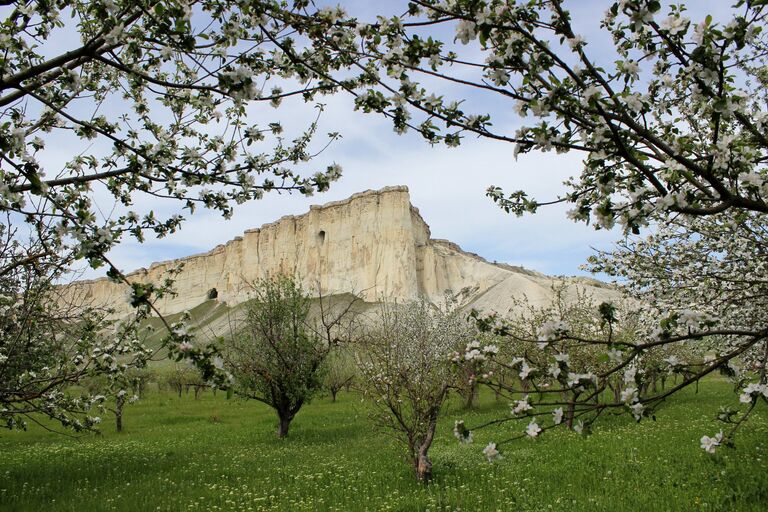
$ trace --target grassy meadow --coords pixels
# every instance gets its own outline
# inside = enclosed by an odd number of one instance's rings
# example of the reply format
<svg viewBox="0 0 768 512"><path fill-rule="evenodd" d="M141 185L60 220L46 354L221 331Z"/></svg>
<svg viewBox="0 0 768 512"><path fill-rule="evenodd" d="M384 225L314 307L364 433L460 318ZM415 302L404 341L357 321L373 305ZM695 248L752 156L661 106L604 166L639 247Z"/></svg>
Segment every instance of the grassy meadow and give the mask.
<svg viewBox="0 0 768 512"><path fill-rule="evenodd" d="M548 432L541 438L516 441L502 447L503 459L488 464L480 452L487 442L500 439L513 428L522 432L527 422L476 432L474 445L460 445L451 434L454 419L464 418L469 426L505 413L508 406L484 395L475 411L462 410L459 403L448 404L432 453L436 480L429 486L418 485L395 440L371 427L365 405L355 393L340 393L337 404L322 396L299 412L287 440L275 439L276 416L263 405L206 392L196 401L192 393L181 396L151 389L142 401L126 407L124 433L116 434L108 416L104 418L103 435L74 438L53 434L33 425L28 432L0 431L0 511L370 511L497 511L558 510L567 511L666 510L768 510L768 415L761 409L739 434L736 449L722 449L713 457L699 448L701 434L712 435L721 427L712 419L725 396L732 396L729 383L715 379L704 381L698 394L688 390L667 403L656 418L637 425L627 416L605 418L587 438L565 431Z"/></svg>

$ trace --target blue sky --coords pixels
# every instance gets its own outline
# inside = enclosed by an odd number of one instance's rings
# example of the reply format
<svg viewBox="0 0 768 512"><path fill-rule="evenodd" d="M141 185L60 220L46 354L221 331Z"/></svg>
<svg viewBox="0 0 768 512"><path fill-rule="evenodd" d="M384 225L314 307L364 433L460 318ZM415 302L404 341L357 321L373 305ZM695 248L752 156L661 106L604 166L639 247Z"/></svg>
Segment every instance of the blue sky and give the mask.
<svg viewBox="0 0 768 512"><path fill-rule="evenodd" d="M321 167L336 161L344 170L343 178L327 192L308 198L298 195L269 195L262 200L238 206L229 222L214 213L201 210L189 218L180 232L161 240L149 240L142 245L128 240L112 251L111 258L122 270L132 270L159 261L206 251L250 229L275 220L284 215L305 213L311 205L341 199L359 191L393 185L408 185L413 202L431 228L433 237L447 239L488 259L523 266L551 274L581 274L579 266L594 249L607 249L620 236L619 232L597 231L588 226L570 221L565 215L566 206L543 207L539 213L519 218L502 212L484 194L489 185L501 186L508 191L523 189L539 199L553 198L564 190L562 181L580 172L580 154L532 153L513 159L513 144L466 137L459 148L431 147L415 134L400 136L394 133L390 122L382 117L353 112L351 97L338 96L323 99L327 109L320 121L320 133L339 131L343 137L312 163ZM608 58L608 54L601 54L607 36L599 33L598 20L610 2L603 0L572 1L575 23L594 49L597 59ZM495 113L494 126L509 133L520 123L511 113L511 103L492 98L469 97L480 110ZM270 111L270 116L285 119L289 129L301 130L314 114L314 109L298 100L288 101L277 111ZM364 18L383 5L397 13L405 2L355 1L346 3L352 13ZM730 1L696 0L688 15L696 22L710 12L723 12ZM177 207L173 204L156 204L145 201L143 207L168 212ZM85 277L99 277L103 271L87 271ZM264 113L256 107L254 115Z"/></svg>

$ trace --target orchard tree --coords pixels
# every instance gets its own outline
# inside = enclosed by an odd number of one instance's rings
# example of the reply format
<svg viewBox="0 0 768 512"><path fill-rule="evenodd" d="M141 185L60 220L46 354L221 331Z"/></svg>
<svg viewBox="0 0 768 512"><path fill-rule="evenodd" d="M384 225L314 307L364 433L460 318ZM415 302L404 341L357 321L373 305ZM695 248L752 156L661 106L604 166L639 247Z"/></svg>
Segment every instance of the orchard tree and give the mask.
<svg viewBox="0 0 768 512"><path fill-rule="evenodd" d="M337 396L340 391L345 388L349 390L357 375L354 359L348 347L335 347L328 355L325 362L325 368L323 372L323 387L328 390L331 395L332 401L336 402Z"/></svg>
<svg viewBox="0 0 768 512"><path fill-rule="evenodd" d="M600 305L586 290L561 282L551 286L552 298L549 304L533 305L525 296L514 300L509 313L503 317L495 316L481 318L476 312L472 313L483 331L493 332L495 337L480 344L491 343L499 348L488 358L482 348L465 353L466 362L481 366L476 370L479 382L493 389L497 395L507 398L512 405L512 418L527 418L530 404L537 401L542 407L546 404L560 409L559 416L569 427L573 427L578 405L587 404L600 404L602 392L609 388L617 398L622 386L611 374L603 375L611 366L617 355L607 356L603 345L586 344L574 338L588 339L631 340L636 335L634 314L626 304L622 304L622 322L606 322L599 313ZM590 395L584 386L561 386L559 379L590 384L600 388L600 392ZM569 338L550 343L542 338L558 332L570 334ZM616 306L610 306L615 315Z"/></svg>
<svg viewBox="0 0 768 512"><path fill-rule="evenodd" d="M360 385L364 395L370 399L375 407L373 415L374 421L382 428L393 433L403 444L419 481L428 483L432 478L432 464L428 453L434 439L441 410L450 390L456 387L458 375L453 359L460 357L466 347L472 343L475 329L458 310L445 311L425 302L414 302L407 304L384 305L377 316L370 321L367 331L360 341L356 355L361 375Z"/></svg>
<svg viewBox="0 0 768 512"><path fill-rule="evenodd" d="M103 414L109 412L115 417L115 430L119 433L123 431L123 422L125 406L137 402L140 398L137 394L130 395L128 391L127 378L128 371L110 375L102 375L98 374L90 378L82 380L79 384L91 393L95 398L96 408Z"/></svg>
<svg viewBox="0 0 768 512"><path fill-rule="evenodd" d="M222 341L221 351L223 368L232 374L234 392L244 397L262 402L275 410L279 420L277 435L281 438L287 437L291 423L304 404L308 403L323 386L324 360L345 334L343 322L348 322L356 298L351 299L345 304L330 306L322 296L318 299L319 311L312 311L312 299L295 278L284 275L274 275L253 283L252 297L245 304L244 320L233 323L231 335Z"/></svg>
<svg viewBox="0 0 768 512"><path fill-rule="evenodd" d="M605 44L594 50L584 36L577 33L565 0L504 1L500 0L412 0L403 16L379 16L372 24L347 17L342 7L298 14L286 12L281 15L312 40L315 62L323 56L356 71L356 79L338 80L339 86L355 94L358 109L392 117L397 132L414 128L432 143L459 144L463 135L478 135L515 143L515 155L532 151L580 151L585 157L582 175L569 181L571 192L557 200L573 203L572 217L608 229L618 222L628 231L638 230L650 220L676 213L707 216L732 208L766 213L763 161L766 154L765 115L765 1L736 1L730 19L718 23L710 16L691 21L683 5L673 5L665 13L657 0L625 0L610 3L599 26L613 41L613 53L607 57ZM512 111L532 121L511 134L494 129L488 113L465 112L462 103L473 97L486 97L495 104L505 100ZM543 203L520 191L507 195L494 186L488 193L506 209L518 213L535 210ZM429 90L436 80L456 86L441 96ZM303 54L289 51L288 58L301 62Z"/></svg>
<svg viewBox="0 0 768 512"><path fill-rule="evenodd" d="M723 443L731 441L735 431L748 417L759 402L765 403L768 398L766 363L768 356L768 318L766 314L766 269L768 265L768 230L765 215L751 212L726 212L714 216L675 219L645 238L627 238L614 251L601 253L589 259L588 269L603 272L627 283L627 289L649 316L663 317L662 324L707 322L712 326L707 337L695 340L699 358L690 360L675 354L677 370L686 375L684 383L717 371L729 376L739 392L744 411L728 410L717 417L725 422L733 424L733 428L718 440ZM674 350L675 339L665 339L664 331L658 329L652 334L658 347Z"/></svg>
<svg viewBox="0 0 768 512"><path fill-rule="evenodd" d="M42 374L63 367L46 363L42 353L53 349L46 338L62 328L40 291L68 278L66 270L81 260L95 268L105 266L108 277L127 283L125 276L108 259L107 252L127 236L142 242L146 236L162 237L179 230L185 215L203 206L229 217L236 205L275 190L308 194L325 190L341 171L335 163L315 173L301 173L297 167L320 152L329 141L312 142L318 128L315 114L298 130L283 127L279 113L268 114L286 98L296 96L311 104L331 87L306 67L295 67L273 40L290 45L289 31L281 21L270 18L271 3L206 0L14 0L0 3L0 210L4 215L3 233L29 250L4 251L0 276L16 281L4 288L3 306L8 326L22 318L29 330L9 330L0 341L0 375L26 379L27 371L39 375L21 386L2 379L3 418L14 424L18 413L37 409L28 401L61 392L61 383L75 384L81 374L81 361L48 384L40 385ZM169 334L163 342L173 357L191 359L203 369L204 378L222 381L211 362L212 349L193 345L183 326L163 322ZM129 299L140 317L155 312L153 302L169 290L170 283L131 283ZM29 290L30 278L41 265L50 270ZM81 330L91 319L68 327ZM157 204L169 199L167 214ZM145 357L139 346L135 357Z"/></svg>
<svg viewBox="0 0 768 512"><path fill-rule="evenodd" d="M605 230L619 225L627 235L665 225L673 220L711 218L722 226L744 214L759 226L767 210L768 178L765 163L768 153L765 22L768 8L763 0L737 0L724 19L702 14L693 20L683 4L664 7L657 0L625 0L609 2L600 22L603 40L592 42L580 32L565 0L411 0L400 16L387 13L369 21L350 18L342 8L307 9L277 14L307 38L314 62L333 62L322 71L341 88L354 95L357 109L391 117L397 132L416 131L433 144L457 145L469 134L513 143L515 157L532 151L578 152L584 156L581 173L567 181L568 193L549 201L531 197L524 191L508 193L490 186L488 195L509 213L535 212L542 205L560 202L571 203L570 217ZM666 392L665 397L715 371L735 373L736 358L758 353L755 368L765 367L764 347L768 327L760 317L748 317L750 293L735 297L730 287L750 287L749 280L715 291L715 300L736 297L730 309L744 308L745 315L714 317L690 308L710 297L699 294L690 304L670 299L636 341L617 342L614 337L582 338L552 324L529 343L572 341L605 349L605 355L621 353L622 357L603 377L620 373L624 386L625 409L641 419L654 403L628 391L645 385L637 366L647 352L662 346L708 343L723 344L705 361L667 362L688 376ZM720 256L745 249L744 257L762 262L761 247L726 236L727 231L694 229L689 236L713 237L711 245L734 247L703 260L705 276L716 270ZM523 124L513 131L504 131L481 106L492 102L496 113L505 102ZM763 377L743 388L742 397L750 407L765 398ZM702 273L688 273L675 296L706 289L693 283ZM720 434L701 440L707 452L730 440ZM617 320L607 303L598 313L607 326ZM304 63L307 50L283 49L291 60ZM564 381L564 391L577 389L587 383ZM493 325L490 329L505 335L505 325ZM598 380L589 393L599 392L601 375ZM663 277L657 290L666 295Z"/></svg>
<svg viewBox="0 0 768 512"><path fill-rule="evenodd" d="M142 242L146 233L162 237L177 230L184 218L176 214L163 218L135 206L140 199L174 199L190 213L200 206L220 211L226 218L232 214L234 204L261 197L265 192L294 190L307 194L324 189L340 175L338 165L304 178L296 173L293 166L314 156L310 141L318 126L314 123L292 140L286 140L277 115L271 122L263 115L253 118L259 103L278 107L284 97L298 95L309 101L328 88L309 71L296 70L264 32L281 32L280 22L269 18L264 2L188 1L41 1L7 2L0 40L3 58L0 79L0 107L4 121L0 126L2 210L15 213L11 221L29 223L29 229L53 229L56 235L49 243L77 246L79 256L96 268L105 262L105 253L127 234ZM95 198L98 192L116 202L112 215L101 214L112 206ZM55 160L45 151L49 144L57 151ZM112 277L119 278L118 269L110 267ZM41 43L61 40L61 46Z"/></svg>
<svg viewBox="0 0 768 512"><path fill-rule="evenodd" d="M477 427L523 422L516 434L505 440L489 444L485 451L489 459L497 458L502 445L521 438L535 438L547 430L563 425L579 433L588 433L593 423L606 412L628 410L637 421L653 414L669 395L695 379L706 351L673 339L668 344L647 343L654 323L639 303L633 300L618 300L613 303L599 303L579 289L567 296L565 287L555 287L551 303L544 306L532 306L525 300L520 301L508 317L482 317L473 312L481 330L495 334L493 350L488 350L482 343L466 351L463 359L477 363L480 382L510 401L510 414ZM673 390L658 389L657 380L682 375L682 383ZM461 423L456 436L467 437L471 432Z"/></svg>
<svg viewBox="0 0 768 512"><path fill-rule="evenodd" d="M5 224L0 226L0 423L1 427L24 429L30 421L51 429L50 423L41 423L41 417L47 417L77 432L95 428L101 419L97 412L105 399L104 391L94 390L77 393L70 390L73 385L98 379L104 382L117 379L132 368L143 367L155 353L143 345L138 335L137 323L131 319L120 322L106 320L107 312L91 308L86 302L74 301L71 296L62 297L54 283L68 271L65 257L52 253L45 243L46 231L26 245Z"/></svg>

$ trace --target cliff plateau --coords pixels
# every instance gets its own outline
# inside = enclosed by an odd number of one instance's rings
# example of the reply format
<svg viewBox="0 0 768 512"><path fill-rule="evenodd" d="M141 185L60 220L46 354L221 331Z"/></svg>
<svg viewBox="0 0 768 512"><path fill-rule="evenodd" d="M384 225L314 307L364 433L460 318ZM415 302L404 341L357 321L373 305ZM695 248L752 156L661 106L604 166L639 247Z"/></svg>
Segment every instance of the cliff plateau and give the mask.
<svg viewBox="0 0 768 512"><path fill-rule="evenodd" d="M247 301L251 283L267 275L280 272L299 276L307 290L321 290L324 295L356 292L367 302L386 300L408 301L422 297L433 302L441 302L447 294L457 296L461 304L485 311L504 313L514 306L512 298L526 296L532 303L545 304L552 298L552 284L565 283L570 294L574 294L577 287L592 295L597 301L619 297L616 290L598 281L585 278L556 278L518 267L489 262L477 255L466 252L450 241L431 239L430 228L411 204L407 187L399 186L358 193L344 200L311 207L307 214L285 217L256 229L246 231L243 235L206 253L154 264L129 274L129 280L160 283L170 270L182 266L175 280L176 296L162 299L156 305L162 314L168 315L191 309L212 298L231 306ZM113 308L118 316L128 314L131 308L125 300L127 286L104 279L74 282L68 289L94 305Z"/></svg>

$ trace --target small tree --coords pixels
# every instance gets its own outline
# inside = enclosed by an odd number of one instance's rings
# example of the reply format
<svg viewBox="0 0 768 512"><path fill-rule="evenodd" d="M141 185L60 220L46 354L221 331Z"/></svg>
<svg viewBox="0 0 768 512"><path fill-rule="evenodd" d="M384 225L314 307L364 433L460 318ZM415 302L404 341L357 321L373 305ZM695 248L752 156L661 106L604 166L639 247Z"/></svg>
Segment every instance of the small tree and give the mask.
<svg viewBox="0 0 768 512"><path fill-rule="evenodd" d="M183 392L186 390L188 394L190 388L195 389L195 399L199 398L201 388L208 387L205 383L199 371L189 364L177 363L173 369L166 375L165 380L166 384L181 398Z"/></svg>
<svg viewBox="0 0 768 512"><path fill-rule="evenodd" d="M282 126L279 114L271 118L258 104L278 108L284 99L296 96L309 103L330 90L312 70L295 68L264 34L272 5L260 1L243 3L226 0L32 0L0 1L0 212L5 213L0 235L22 243L31 237L33 251L1 254L0 279L22 273L37 274L41 262L60 270L54 282L63 282L73 260L82 260L95 269L105 265L108 277L132 286L129 303L146 315L170 286L130 281L105 255L128 236L142 243L147 236L163 237L178 230L187 214L204 207L229 218L237 205L276 190L306 194L324 190L341 175L339 165L330 165L316 172L305 172L303 163L324 150L314 143L321 104L311 105L304 131ZM48 298L44 308L31 307L31 293L20 303L15 300L16 284L0 287L0 328L0 422L19 426L20 416L42 409L78 428L89 423L64 417L59 383L75 384L87 373L88 348L76 362L62 356L64 332L75 330L72 325L64 327ZM161 341L172 357L192 360L208 379L222 381L211 362L213 353L204 346L184 351L191 338L162 320L169 334ZM36 333L15 324L14 314L36 328ZM85 325L93 315L76 312L77 326ZM68 410L78 409L89 400L65 405ZM169 208L158 208L157 201L165 199ZM133 357L145 357L139 346ZM285 79L297 73L298 83Z"/></svg>
<svg viewBox="0 0 768 512"><path fill-rule="evenodd" d="M78 431L91 429L102 420L91 413L106 398L104 389L97 386L118 378L129 368L144 366L153 353L140 342L136 330L137 324L132 318L121 323L105 320L106 312L90 308L86 302L74 297L62 297L54 283L62 277L71 255L54 252L44 232L27 243L21 243L17 234L8 224L0 225L0 428L25 428L28 420L38 424L42 415L59 422L63 426ZM86 385L78 390L77 384Z"/></svg>
<svg viewBox="0 0 768 512"><path fill-rule="evenodd" d="M282 439L287 436L291 422L304 404L309 402L322 386L322 375L323 363L330 350L338 341L336 328L349 311L354 300L340 310L326 309L321 296L319 318L314 322L310 316L312 300L295 278L281 275L264 278L253 285L253 297L245 306L245 318L241 327L235 326L230 337L223 341L222 356L225 368L233 374L235 392L242 396L259 401L273 408L279 417L277 436Z"/></svg>
<svg viewBox="0 0 768 512"><path fill-rule="evenodd" d="M696 2L667 3L654 0L607 1L603 17L590 10L567 11L580 3L563 0L412 0L401 15L381 2L380 15L369 23L348 16L343 9L315 8L300 16L281 16L311 39L312 52L291 48L285 51L298 61L321 55L345 72L334 73L337 84L354 95L357 109L389 116L400 134L413 129L432 144L459 145L468 134L514 143L514 156L531 152L574 152L584 156L580 174L566 180L567 192L554 200L532 198L524 189L508 194L492 185L487 194L505 210L520 215L553 203L571 203L570 218L608 229L620 226L626 234L676 223L676 232L662 232L662 244L637 245L617 255L632 288L648 287L655 302L662 302L653 326L638 331L638 340L614 344L615 338L584 338L560 330L555 337L569 346L605 347L605 356L624 353L610 378L623 381L627 409L637 416L653 404L636 394L650 383L640 370L648 352L668 360L665 366L685 377L658 400L695 383L704 375L718 370L740 379L736 357L756 369L765 368L768 330L761 306L765 253L760 242L768 206L766 83L768 4L763 0L734 0L729 11L707 15ZM768 377L762 372L751 382L738 382L746 418L757 404L768 400ZM711 345L710 360L677 361L673 353L690 342ZM634 249L650 249L654 252L636 272L631 262ZM708 451L731 440L724 436L702 438L702 447ZM584 38L590 24L604 33L599 41ZM513 111L519 123L503 118ZM674 268L657 265L674 261ZM599 312L608 321L608 308ZM356 79L347 79L350 67Z"/></svg>
<svg viewBox="0 0 768 512"><path fill-rule="evenodd" d="M333 402L336 402L338 392L343 388L349 388L357 374L354 360L351 354L344 347L339 347L330 352L326 360L326 369L324 373L324 387L330 392Z"/></svg>
<svg viewBox="0 0 768 512"><path fill-rule="evenodd" d="M123 417L125 405L133 403L139 400L139 396L135 395L129 396L128 392L124 387L114 386L109 390L109 401L105 399L101 406L103 410L111 412L115 417L115 424L116 432L121 433L123 430Z"/></svg>
<svg viewBox="0 0 768 512"><path fill-rule="evenodd" d="M125 379L133 394L137 396L139 399L143 397L145 391L148 384L155 381L157 378L156 372L148 367L142 368L133 368L125 372Z"/></svg>
<svg viewBox="0 0 768 512"><path fill-rule="evenodd" d="M357 358L362 376L362 389L375 405L374 419L380 427L392 431L405 446L418 480L429 483L432 477L432 465L428 452L434 439L441 408L455 382L457 374L452 361L453 355L472 341L474 330L457 311L440 310L425 302L415 302L410 304L384 306L374 324L363 338Z"/></svg>

